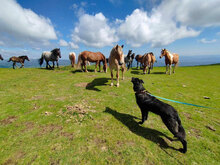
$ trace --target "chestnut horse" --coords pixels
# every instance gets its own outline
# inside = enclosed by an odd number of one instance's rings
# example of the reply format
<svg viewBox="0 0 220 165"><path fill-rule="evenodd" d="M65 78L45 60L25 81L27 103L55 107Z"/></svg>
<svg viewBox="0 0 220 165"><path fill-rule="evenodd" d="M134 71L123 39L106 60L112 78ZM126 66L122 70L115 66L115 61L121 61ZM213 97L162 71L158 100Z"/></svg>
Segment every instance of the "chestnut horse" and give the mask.
<svg viewBox="0 0 220 165"><path fill-rule="evenodd" d="M143 66L143 72L145 75L148 67L148 74L150 74L151 65L152 59L152 58L150 53L147 53L143 55L141 62Z"/></svg>
<svg viewBox="0 0 220 165"><path fill-rule="evenodd" d="M0 55L0 60L4 60L1 54Z"/></svg>
<svg viewBox="0 0 220 165"><path fill-rule="evenodd" d="M178 64L179 60L179 55L175 53L171 53L167 50L166 49L162 49L160 58L163 58L161 57L165 56L166 72L167 75L168 69L168 64L169 66L169 74L171 74L172 63L173 65L174 63L173 73L175 73L175 68Z"/></svg>
<svg viewBox="0 0 220 165"><path fill-rule="evenodd" d="M157 63L156 58L153 53L153 52L148 53L151 55L151 68L153 71L153 66L156 61Z"/></svg>
<svg viewBox="0 0 220 165"><path fill-rule="evenodd" d="M107 62L105 56L100 52L96 52L84 51L80 53L78 57L78 61L77 65L78 69L81 64L81 68L83 72L83 67L85 68L85 72L88 72L87 68L87 64L88 60L90 62L95 62L96 64L95 71L96 73L97 66L99 63L99 73L101 70L101 66L100 68L101 61L103 64L103 69L106 74L107 70Z"/></svg>
<svg viewBox="0 0 220 165"><path fill-rule="evenodd" d="M138 67L138 63L140 63L140 69L142 64L142 62L141 64L142 58L144 56L140 55L136 55L135 59L137 62L137 69Z"/></svg>
<svg viewBox="0 0 220 165"><path fill-rule="evenodd" d="M74 67L75 63L76 56L75 52L70 52L69 55L69 59L71 63L71 66Z"/></svg>
<svg viewBox="0 0 220 165"><path fill-rule="evenodd" d="M124 78L124 73L125 69L124 58L123 49L122 51L123 47L123 44L122 46L116 45L117 46L113 47L110 53L109 60L109 66L111 73L111 86L113 86L113 70L117 70L116 76L117 80L117 82L116 86L119 87L119 71L121 66L122 68L122 81Z"/></svg>
<svg viewBox="0 0 220 165"><path fill-rule="evenodd" d="M24 61L26 60L30 61L28 57L29 56L22 56L16 57L14 56L10 58L8 62L12 61L13 63L13 69L15 69L15 65L17 68L16 63L16 62L21 63L21 67L20 68L24 67Z"/></svg>

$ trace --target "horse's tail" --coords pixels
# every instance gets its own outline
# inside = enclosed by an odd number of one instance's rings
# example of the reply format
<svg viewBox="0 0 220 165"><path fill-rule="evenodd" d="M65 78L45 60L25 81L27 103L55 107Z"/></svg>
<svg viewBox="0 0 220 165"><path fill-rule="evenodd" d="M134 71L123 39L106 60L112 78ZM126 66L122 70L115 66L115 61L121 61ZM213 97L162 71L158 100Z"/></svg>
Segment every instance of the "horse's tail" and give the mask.
<svg viewBox="0 0 220 165"><path fill-rule="evenodd" d="M40 67L42 65L44 60L43 55L42 53L41 59L40 57L39 61Z"/></svg>
<svg viewBox="0 0 220 165"><path fill-rule="evenodd" d="M81 52L78 56L77 68L80 68L81 62L82 64L81 54Z"/></svg>

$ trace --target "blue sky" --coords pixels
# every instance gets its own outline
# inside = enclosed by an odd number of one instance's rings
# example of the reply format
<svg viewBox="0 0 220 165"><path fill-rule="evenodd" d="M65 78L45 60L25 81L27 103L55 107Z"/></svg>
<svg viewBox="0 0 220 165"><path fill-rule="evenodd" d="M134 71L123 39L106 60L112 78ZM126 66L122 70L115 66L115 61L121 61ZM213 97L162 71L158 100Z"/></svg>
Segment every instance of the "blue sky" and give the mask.
<svg viewBox="0 0 220 165"><path fill-rule="evenodd" d="M49 50L60 46L63 59L68 59L68 54L73 51L77 54L84 50L97 51L101 51L108 57L113 46L117 44L124 44L124 54L126 54L130 48L137 54L143 54L151 51L159 57L161 48L166 48L172 52L180 53L180 56L220 55L220 1L218 0L159 0L129 0L125 1L119 0L98 0L94 1L90 0L81 1L75 0L0 0L0 54L7 58L13 55L17 56L26 54L31 58L40 58L42 51Z"/></svg>

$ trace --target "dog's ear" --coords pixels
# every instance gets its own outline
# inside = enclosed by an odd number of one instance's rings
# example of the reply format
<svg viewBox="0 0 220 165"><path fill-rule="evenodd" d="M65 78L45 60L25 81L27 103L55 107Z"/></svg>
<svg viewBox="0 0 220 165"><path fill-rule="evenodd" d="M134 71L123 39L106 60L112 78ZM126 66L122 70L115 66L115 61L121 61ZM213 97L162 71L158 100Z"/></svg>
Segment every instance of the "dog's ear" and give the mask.
<svg viewBox="0 0 220 165"><path fill-rule="evenodd" d="M144 82L141 78L140 81L140 83L144 84Z"/></svg>

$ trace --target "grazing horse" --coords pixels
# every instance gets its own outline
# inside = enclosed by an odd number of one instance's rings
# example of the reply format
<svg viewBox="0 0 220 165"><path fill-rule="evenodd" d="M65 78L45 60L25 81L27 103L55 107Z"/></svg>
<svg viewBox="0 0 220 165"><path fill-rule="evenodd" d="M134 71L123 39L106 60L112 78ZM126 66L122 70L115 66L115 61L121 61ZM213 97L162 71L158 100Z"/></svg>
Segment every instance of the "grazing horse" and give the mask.
<svg viewBox="0 0 220 165"><path fill-rule="evenodd" d="M111 86L113 86L113 70L117 70L116 76L117 78L117 82L116 86L119 87L119 71L121 66L122 68L122 81L124 78L124 72L125 68L124 59L123 48L123 44L122 46L116 45L117 46L113 47L110 53L109 60L109 66L111 73Z"/></svg>
<svg viewBox="0 0 220 165"><path fill-rule="evenodd" d="M102 61L103 65L103 69L106 74L107 70L107 62L105 56L100 52L96 52L84 51L80 53L78 57L78 61L77 66L79 68L81 64L81 69L83 72L83 66L85 70L85 72L88 72L87 67L87 62L95 62L96 64L95 71L96 73L97 65L99 65L99 72L101 72L101 67L100 65Z"/></svg>
<svg viewBox="0 0 220 165"><path fill-rule="evenodd" d="M166 72L167 75L168 69L168 64L169 66L169 74L171 74L172 63L173 65L174 63L173 73L175 73L175 68L178 64L179 60L179 55L175 53L171 53L167 50L166 49L162 49L160 58L163 58L161 57L165 56Z"/></svg>
<svg viewBox="0 0 220 165"><path fill-rule="evenodd" d="M0 55L0 60L4 60L1 54Z"/></svg>
<svg viewBox="0 0 220 165"><path fill-rule="evenodd" d="M132 61L131 53L132 55L132 50L129 50L127 55L124 59L125 64L127 64L127 69L128 71L131 65Z"/></svg>
<svg viewBox="0 0 220 165"><path fill-rule="evenodd" d="M48 64L50 68L52 68L49 64L49 61L52 61L53 62L53 69L54 67L54 62L55 60L57 64L57 68L59 68L58 59L62 57L61 56L60 48L56 48L51 51L44 51L42 54L41 58L39 60L40 67L43 63L43 62L45 58L46 63L46 67L48 70Z"/></svg>
<svg viewBox="0 0 220 165"><path fill-rule="evenodd" d="M24 61L26 60L30 61L28 57L29 56L22 56L16 57L14 56L10 58L8 62L12 61L13 63L13 69L15 69L15 65L17 68L16 63L17 62L21 63L21 67L20 68L24 67Z"/></svg>
<svg viewBox="0 0 220 165"><path fill-rule="evenodd" d="M142 64L142 62L141 64L142 58L144 56L140 55L136 55L135 59L137 62L137 69L138 67L138 63L140 63L140 69Z"/></svg>
<svg viewBox="0 0 220 165"><path fill-rule="evenodd" d="M70 52L69 55L69 59L71 63L72 67L74 67L75 63L76 56L75 52Z"/></svg>

